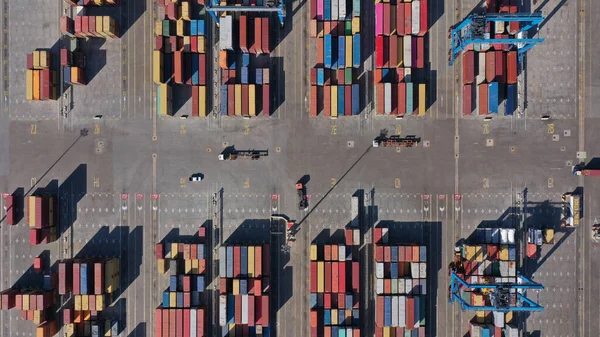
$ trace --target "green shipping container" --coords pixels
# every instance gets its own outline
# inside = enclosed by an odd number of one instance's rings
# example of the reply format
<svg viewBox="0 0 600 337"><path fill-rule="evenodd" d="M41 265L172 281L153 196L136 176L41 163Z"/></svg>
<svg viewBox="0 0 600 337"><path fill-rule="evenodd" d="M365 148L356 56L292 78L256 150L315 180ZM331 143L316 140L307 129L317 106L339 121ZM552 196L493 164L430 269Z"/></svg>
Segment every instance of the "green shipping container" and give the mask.
<svg viewBox="0 0 600 337"><path fill-rule="evenodd" d="M353 78L352 69L354 68L346 68L345 71L345 84L352 84Z"/></svg>
<svg viewBox="0 0 600 337"><path fill-rule="evenodd" d="M350 21L345 21L345 36L351 36L352 34L352 22Z"/></svg>
<svg viewBox="0 0 600 337"><path fill-rule="evenodd" d="M414 109L413 98L414 95L413 90L413 83L406 83L406 115L412 115Z"/></svg>
<svg viewBox="0 0 600 337"><path fill-rule="evenodd" d="M163 20L162 23L162 35L165 36L170 36L170 20Z"/></svg>

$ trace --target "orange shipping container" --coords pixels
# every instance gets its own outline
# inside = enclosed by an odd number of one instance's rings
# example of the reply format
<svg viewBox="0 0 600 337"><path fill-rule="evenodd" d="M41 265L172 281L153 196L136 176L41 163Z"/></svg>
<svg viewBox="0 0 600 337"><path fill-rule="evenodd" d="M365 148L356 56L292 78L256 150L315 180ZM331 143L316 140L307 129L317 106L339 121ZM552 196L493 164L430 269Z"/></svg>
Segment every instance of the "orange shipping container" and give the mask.
<svg viewBox="0 0 600 337"><path fill-rule="evenodd" d="M39 70L34 70L33 73L33 99L35 100L39 100L40 98L40 90L41 86L40 85L40 81L41 71Z"/></svg>
<svg viewBox="0 0 600 337"><path fill-rule="evenodd" d="M317 87L316 85L312 85L310 89L310 116L312 117L316 117L317 115Z"/></svg>
<svg viewBox="0 0 600 337"><path fill-rule="evenodd" d="M518 65L517 60L517 51L509 51L507 54L507 83L510 84L516 84L517 82L517 69Z"/></svg>
<svg viewBox="0 0 600 337"><path fill-rule="evenodd" d="M325 86L323 87L324 91L324 100L323 98L324 106L324 114L326 117L330 117L331 115L331 86Z"/></svg>
<svg viewBox="0 0 600 337"><path fill-rule="evenodd" d="M488 104L488 85L487 83L483 83L478 86L479 92L479 115L486 115L489 113Z"/></svg>

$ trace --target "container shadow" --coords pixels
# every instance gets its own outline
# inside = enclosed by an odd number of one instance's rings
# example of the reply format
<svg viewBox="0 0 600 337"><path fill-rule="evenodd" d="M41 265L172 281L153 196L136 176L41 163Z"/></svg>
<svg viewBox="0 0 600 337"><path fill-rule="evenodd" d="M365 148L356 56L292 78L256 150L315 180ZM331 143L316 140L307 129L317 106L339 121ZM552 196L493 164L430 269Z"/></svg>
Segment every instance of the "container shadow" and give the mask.
<svg viewBox="0 0 600 337"><path fill-rule="evenodd" d="M128 335L128 337L146 337L146 322L140 322Z"/></svg>
<svg viewBox="0 0 600 337"><path fill-rule="evenodd" d="M68 229L70 228L77 219L77 204L87 193L87 164L80 164L58 188L56 194L59 196L58 201L58 208L59 218L58 223L60 236Z"/></svg>
<svg viewBox="0 0 600 337"><path fill-rule="evenodd" d="M146 10L146 2L142 1L134 0L120 0L121 2L120 7L114 7L109 13L103 15L108 15L116 19L119 24L119 29L117 36L122 37L124 36L143 14ZM99 8L93 8L96 9L101 9Z"/></svg>
<svg viewBox="0 0 600 337"><path fill-rule="evenodd" d="M192 95L192 86L186 85L172 85L172 115L174 116L179 113L179 112L190 99ZM186 112L181 112L181 115L191 115L190 111Z"/></svg>
<svg viewBox="0 0 600 337"><path fill-rule="evenodd" d="M96 75L106 66L107 59L106 54L106 50L101 48L105 41L104 39L92 38L85 41L80 42L80 51L84 53L86 58L86 83L91 82Z"/></svg>
<svg viewBox="0 0 600 337"><path fill-rule="evenodd" d="M245 219L236 229L236 230L227 237L224 242L225 245L231 245L236 244L247 245L269 243L271 242L271 234L270 229L271 223L270 219Z"/></svg>
<svg viewBox="0 0 600 337"><path fill-rule="evenodd" d="M271 64L270 68L271 70L271 74L275 73L277 76L271 76L270 81L270 96L271 102L270 106L270 110L267 114L264 110L262 115L271 116L282 105L285 100L286 96L285 89L286 78L286 74L284 66L284 57L271 57ZM273 93L275 90L275 94ZM262 102L262 98L260 101Z"/></svg>
<svg viewBox="0 0 600 337"><path fill-rule="evenodd" d="M447 3L445 0L427 0L429 1L428 6L428 12L429 10L428 17L428 28L432 27L444 14L445 10L445 7Z"/></svg>

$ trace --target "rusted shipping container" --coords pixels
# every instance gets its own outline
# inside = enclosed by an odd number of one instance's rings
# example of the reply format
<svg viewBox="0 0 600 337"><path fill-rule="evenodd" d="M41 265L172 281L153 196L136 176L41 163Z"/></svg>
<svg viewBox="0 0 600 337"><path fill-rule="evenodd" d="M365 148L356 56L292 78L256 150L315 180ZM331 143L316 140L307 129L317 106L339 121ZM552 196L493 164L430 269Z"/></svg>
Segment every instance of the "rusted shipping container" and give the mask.
<svg viewBox="0 0 600 337"><path fill-rule="evenodd" d="M406 113L406 83L402 82L397 84L397 95L398 115L405 115ZM383 248L384 247L378 246L382 248L382 254L383 252Z"/></svg>
<svg viewBox="0 0 600 337"><path fill-rule="evenodd" d="M495 65L496 67L495 72L496 80L500 83L506 83L506 77L505 60L506 54L501 51L495 51Z"/></svg>
<svg viewBox="0 0 600 337"><path fill-rule="evenodd" d="M384 97L384 83L379 83L377 84L376 85L376 113L381 115L384 114L384 106L385 102Z"/></svg>
<svg viewBox="0 0 600 337"><path fill-rule="evenodd" d="M184 81L183 76L183 52L181 51L175 51L174 54L173 58L174 64L174 82L178 84L183 84Z"/></svg>
<svg viewBox="0 0 600 337"><path fill-rule="evenodd" d="M516 84L517 82L517 69L518 65L517 60L517 51L509 51L507 54L506 60L507 76L507 81L505 81L509 84Z"/></svg>
<svg viewBox="0 0 600 337"><path fill-rule="evenodd" d="M317 86L315 85L311 85L310 92L310 116L312 117L316 117L318 112L317 111Z"/></svg>
<svg viewBox="0 0 600 337"><path fill-rule="evenodd" d="M404 32L406 35L411 34L412 30L412 4L409 2L405 3L404 4Z"/></svg>
<svg viewBox="0 0 600 337"><path fill-rule="evenodd" d="M489 114L488 101L488 85L487 83L483 83L478 85L479 97L479 115L485 115Z"/></svg>
<svg viewBox="0 0 600 337"><path fill-rule="evenodd" d="M265 18L261 18L261 22L262 26L261 27L262 39L262 43L261 47L263 52L268 54L272 51L270 51L270 46L269 31L270 33L269 24L269 19L270 18L266 17Z"/></svg>
<svg viewBox="0 0 600 337"><path fill-rule="evenodd" d="M255 18L254 21L254 48L256 53L259 54L263 52L262 49L262 23L261 18Z"/></svg>
<svg viewBox="0 0 600 337"><path fill-rule="evenodd" d="M495 80L496 72L496 61L495 52L493 51L489 51L485 53L486 55L486 78L487 82L492 82Z"/></svg>
<svg viewBox="0 0 600 337"><path fill-rule="evenodd" d="M472 114L472 103L473 89L473 85L471 84L464 84L463 89L463 115L467 116Z"/></svg>
<svg viewBox="0 0 600 337"><path fill-rule="evenodd" d="M239 46L241 50L244 54L248 52L248 40L247 42L248 33L247 31L248 19L247 15L246 15L241 14L239 18Z"/></svg>
<svg viewBox="0 0 600 337"><path fill-rule="evenodd" d="M424 37L418 36L420 37L416 37L416 66L418 68L424 68L425 49L424 48ZM427 1L423 1L421 2L425 2Z"/></svg>
<svg viewBox="0 0 600 337"><path fill-rule="evenodd" d="M472 83L474 82L475 72L475 62L474 60L475 56L475 52L471 50L463 53L463 60L462 64L463 70L463 83L465 84Z"/></svg>

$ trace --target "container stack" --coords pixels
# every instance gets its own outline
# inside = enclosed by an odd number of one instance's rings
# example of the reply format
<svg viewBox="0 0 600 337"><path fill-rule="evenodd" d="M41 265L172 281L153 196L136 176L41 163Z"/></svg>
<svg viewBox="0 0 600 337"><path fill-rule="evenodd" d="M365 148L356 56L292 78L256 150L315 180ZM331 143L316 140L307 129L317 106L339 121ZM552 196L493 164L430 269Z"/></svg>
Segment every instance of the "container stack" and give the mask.
<svg viewBox="0 0 600 337"><path fill-rule="evenodd" d="M192 107L191 116L208 116L207 103L207 45L206 24L204 19L192 18L191 2L184 0L170 2L159 1L159 5L165 8L166 18L162 20L157 20L155 24L155 45L153 53L153 80L158 85L157 96L157 114L162 115L172 115L171 106L172 99L170 86L175 85L181 85L192 86Z"/></svg>
<svg viewBox="0 0 600 337"><path fill-rule="evenodd" d="M470 49L464 52L462 56L463 78L463 116L477 115L484 116L491 114L497 114L512 115L517 108L517 101L518 52L515 45L503 44L478 43L470 45ZM514 37L520 28L519 22L495 22L486 26L485 34L491 38L503 38ZM517 13L518 8L514 0L498 2L487 2L487 9L488 13L504 12L509 13Z"/></svg>
<svg viewBox="0 0 600 337"><path fill-rule="evenodd" d="M427 286L427 254L425 246L391 244L389 239L388 228L375 227L374 235L375 251L376 289L376 336L425 336L425 321Z"/></svg>
<svg viewBox="0 0 600 337"><path fill-rule="evenodd" d="M345 336L356 337L360 336L360 302L359 298L360 292L360 231L356 229L346 229L346 242L341 244L311 245L310 260L310 269L311 337L321 336L330 337Z"/></svg>
<svg viewBox="0 0 600 337"><path fill-rule="evenodd" d="M251 246L229 245L219 247L219 263L220 285L219 310L219 324L222 328L221 337L233 336L270 336L270 277L270 251L269 244Z"/></svg>
<svg viewBox="0 0 600 337"><path fill-rule="evenodd" d="M26 61L27 66L26 75L26 100L55 100L57 97L57 84L56 71L51 69L53 68L53 60L51 52L47 50L37 50L32 53L26 55Z"/></svg>
<svg viewBox="0 0 600 337"><path fill-rule="evenodd" d="M3 196L5 204L5 223L10 226L14 225L15 223L15 213L14 199L13 195L7 194L3 194Z"/></svg>
<svg viewBox="0 0 600 337"><path fill-rule="evenodd" d="M119 289L120 281L120 259L116 258L106 259L64 260L59 262L58 289L59 295L72 295L73 301L63 308L63 323L68 336L92 336L94 331L108 330L106 326L110 326L110 322L98 321L98 314L111 304L115 293Z"/></svg>
<svg viewBox="0 0 600 337"><path fill-rule="evenodd" d="M31 245L45 244L57 240L58 236L58 232L56 224L56 216L54 210L56 209L55 198L52 196L27 196L27 220L30 230L29 236Z"/></svg>
<svg viewBox="0 0 600 337"><path fill-rule="evenodd" d="M169 288L162 295L162 305L155 310L156 319L155 336L159 337L164 336L194 336L201 337L206 335L205 328L206 312L200 301L201 295L205 290L206 253L207 249L205 244L206 236L206 227L200 227L197 238L198 243L164 242L156 244L155 251L157 262L157 269L159 274L166 274L167 263L169 268Z"/></svg>
<svg viewBox="0 0 600 337"><path fill-rule="evenodd" d="M52 289L45 290L37 289L20 290L11 288L1 292L0 295L1 301L0 306L0 310L8 310L14 308L19 311L20 316L22 320L32 321L34 324L39 325L45 322L49 316L50 312L50 308L55 302L55 298Z"/></svg>
<svg viewBox="0 0 600 337"><path fill-rule="evenodd" d="M317 45L316 64L310 74L310 116L315 117L320 113L327 117L334 118L341 116L357 115L361 112L360 101L360 89L357 77L362 63L361 54L360 13L360 0L349 1L341 0L311 0L310 5L311 9L310 34L312 38L316 38Z"/></svg>
<svg viewBox="0 0 600 337"><path fill-rule="evenodd" d="M376 68L374 77L376 89L376 113L380 115L389 115L402 116L415 114L421 116L425 114L427 107L426 87L423 76L417 76L424 72L426 55L425 50L426 34L428 30L428 0L399 1L381 0L375 0L375 44Z"/></svg>
<svg viewBox="0 0 600 337"><path fill-rule="evenodd" d="M64 0L66 3L73 7L83 6L86 7L96 7L100 6L104 7L115 6L119 6L120 4L120 0Z"/></svg>
<svg viewBox="0 0 600 337"><path fill-rule="evenodd" d="M271 97L269 69L269 55L271 51L270 40L270 26L269 17L262 17L257 15L242 14L238 15L229 15L221 18L219 47L220 51L221 84L220 93L220 107L221 115L253 117L258 115L269 116L271 111Z"/></svg>

